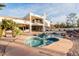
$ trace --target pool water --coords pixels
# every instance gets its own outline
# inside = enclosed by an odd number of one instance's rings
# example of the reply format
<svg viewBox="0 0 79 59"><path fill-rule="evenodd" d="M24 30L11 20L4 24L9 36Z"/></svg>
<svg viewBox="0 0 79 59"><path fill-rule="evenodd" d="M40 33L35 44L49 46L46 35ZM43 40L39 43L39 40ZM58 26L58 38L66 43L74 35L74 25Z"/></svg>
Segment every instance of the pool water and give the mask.
<svg viewBox="0 0 79 59"><path fill-rule="evenodd" d="M43 38L47 38L49 36L47 34L43 33L44 34L39 34L38 37Z"/></svg>
<svg viewBox="0 0 79 59"><path fill-rule="evenodd" d="M25 44L30 46L35 47L39 46L43 44L43 39L38 37L31 37L27 39L26 38Z"/></svg>
<svg viewBox="0 0 79 59"><path fill-rule="evenodd" d="M53 38L54 37L64 38L64 36L63 36L58 33L53 33L51 34Z"/></svg>
<svg viewBox="0 0 79 59"><path fill-rule="evenodd" d="M44 34L39 34L38 37L43 38L48 38L55 37L64 38L64 36L63 36L58 33L52 33L48 34L42 33Z"/></svg>
<svg viewBox="0 0 79 59"><path fill-rule="evenodd" d="M47 38L47 36L45 39L45 36L41 38L42 37L34 36L33 37L27 38L25 42L26 45L33 47L39 47L43 46L48 45L54 42L59 41L59 39L57 38L52 38L54 37L49 38L51 37Z"/></svg>
<svg viewBox="0 0 79 59"><path fill-rule="evenodd" d="M55 42L59 41L58 37L59 38L63 38L63 36L58 33L52 33L48 34L42 33L44 34L40 34L36 36L33 36L29 38L25 39L25 44L32 47L39 47L48 45Z"/></svg>
<svg viewBox="0 0 79 59"><path fill-rule="evenodd" d="M48 45L54 42L59 41L59 39L55 38L47 38L46 46L47 45Z"/></svg>

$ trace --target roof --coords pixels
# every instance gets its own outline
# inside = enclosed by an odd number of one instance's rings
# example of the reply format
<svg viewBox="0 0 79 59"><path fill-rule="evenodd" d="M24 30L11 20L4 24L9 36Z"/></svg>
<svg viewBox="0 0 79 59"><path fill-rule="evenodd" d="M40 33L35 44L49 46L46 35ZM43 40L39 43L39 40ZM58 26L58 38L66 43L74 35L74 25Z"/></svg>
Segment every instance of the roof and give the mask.
<svg viewBox="0 0 79 59"><path fill-rule="evenodd" d="M4 18L3 19L9 18L13 20L15 22L21 24L27 24L31 23L20 18L13 17L9 16L0 16L0 18ZM2 19L0 21L1 23Z"/></svg>
<svg viewBox="0 0 79 59"><path fill-rule="evenodd" d="M29 12L31 13L29 13L22 19L26 19L26 18L30 16L28 15L34 16L39 18L43 18L44 17L39 15Z"/></svg>
<svg viewBox="0 0 79 59"><path fill-rule="evenodd" d="M0 17L5 18L17 19L22 19L20 18L9 16L0 16Z"/></svg>
<svg viewBox="0 0 79 59"><path fill-rule="evenodd" d="M30 13L31 16L35 16L41 18L42 18L44 17L33 13Z"/></svg>
<svg viewBox="0 0 79 59"><path fill-rule="evenodd" d="M0 16L1 19L1 17L5 19L8 18L13 19L13 21L15 21L17 23L25 24L29 24L31 22L28 21L24 21L26 20L22 18L18 18L10 16ZM40 18L44 18L44 16L41 16L33 13L29 13L28 15L31 14L29 15L34 16ZM50 24L50 21L46 20L45 21L46 23ZM27 17L29 16L25 16ZM19 20L20 20L20 21L19 22Z"/></svg>

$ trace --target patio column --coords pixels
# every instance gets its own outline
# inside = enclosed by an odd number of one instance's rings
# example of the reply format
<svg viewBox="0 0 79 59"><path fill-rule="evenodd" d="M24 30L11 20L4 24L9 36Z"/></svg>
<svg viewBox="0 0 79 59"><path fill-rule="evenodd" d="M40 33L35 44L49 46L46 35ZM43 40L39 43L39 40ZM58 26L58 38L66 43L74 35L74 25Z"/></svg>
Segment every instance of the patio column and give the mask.
<svg viewBox="0 0 79 59"><path fill-rule="evenodd" d="M24 28L23 26L23 30L24 32Z"/></svg>
<svg viewBox="0 0 79 59"><path fill-rule="evenodd" d="M44 13L43 20L43 32L45 32L45 25L46 15Z"/></svg>
<svg viewBox="0 0 79 59"><path fill-rule="evenodd" d="M30 34L32 31L32 26L31 21L32 23L31 17L31 13L29 13L30 25L29 29L30 27L29 31L30 29Z"/></svg>
<svg viewBox="0 0 79 59"><path fill-rule="evenodd" d="M24 26L23 26L23 33L25 29L24 29ZM24 25L24 24L23 24Z"/></svg>

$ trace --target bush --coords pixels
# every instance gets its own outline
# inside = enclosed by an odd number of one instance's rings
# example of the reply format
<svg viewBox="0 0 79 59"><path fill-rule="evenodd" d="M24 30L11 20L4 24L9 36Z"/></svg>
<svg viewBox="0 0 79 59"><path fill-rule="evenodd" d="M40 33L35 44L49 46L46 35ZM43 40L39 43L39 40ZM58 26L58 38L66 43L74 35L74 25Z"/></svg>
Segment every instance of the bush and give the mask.
<svg viewBox="0 0 79 59"><path fill-rule="evenodd" d="M2 37L2 31L3 33L1 26L0 28L0 37Z"/></svg>
<svg viewBox="0 0 79 59"><path fill-rule="evenodd" d="M14 27L13 31L12 29L12 34L13 36L20 35L22 34L22 30L17 27Z"/></svg>

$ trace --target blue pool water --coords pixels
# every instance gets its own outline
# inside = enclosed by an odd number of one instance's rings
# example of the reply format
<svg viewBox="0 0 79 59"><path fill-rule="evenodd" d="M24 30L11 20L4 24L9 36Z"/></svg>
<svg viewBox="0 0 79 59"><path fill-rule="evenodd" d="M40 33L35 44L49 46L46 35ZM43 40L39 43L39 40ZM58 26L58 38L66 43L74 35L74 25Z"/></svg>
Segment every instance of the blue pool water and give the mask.
<svg viewBox="0 0 79 59"><path fill-rule="evenodd" d="M63 36L58 33L54 33L48 34L42 33L44 34L39 34L38 37L43 38L47 38L56 37L63 38Z"/></svg>
<svg viewBox="0 0 79 59"><path fill-rule="evenodd" d="M49 38L45 39L37 37L32 37L28 39L25 41L26 46L27 45L33 47L38 47L48 45L59 40L60 39L54 38Z"/></svg>
<svg viewBox="0 0 79 59"><path fill-rule="evenodd" d="M36 36L35 36L25 39L25 44L32 47L39 47L51 44L52 43L59 41L58 37L61 38L63 38L63 36L61 36L61 35L57 33L46 34L42 33L44 34L40 34ZM56 39L56 37L57 37L57 38Z"/></svg>
<svg viewBox="0 0 79 59"><path fill-rule="evenodd" d="M35 47L42 45L43 45L43 39L38 37L31 37L27 39L26 38L25 44L30 46Z"/></svg>
<svg viewBox="0 0 79 59"><path fill-rule="evenodd" d="M48 45L54 42L55 42L60 40L57 38L47 38L46 46L47 45Z"/></svg>
<svg viewBox="0 0 79 59"><path fill-rule="evenodd" d="M54 37L64 38L64 36L63 36L58 33L53 33L51 34L53 38Z"/></svg>

